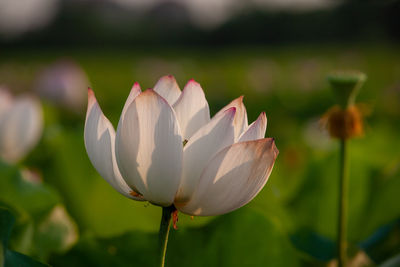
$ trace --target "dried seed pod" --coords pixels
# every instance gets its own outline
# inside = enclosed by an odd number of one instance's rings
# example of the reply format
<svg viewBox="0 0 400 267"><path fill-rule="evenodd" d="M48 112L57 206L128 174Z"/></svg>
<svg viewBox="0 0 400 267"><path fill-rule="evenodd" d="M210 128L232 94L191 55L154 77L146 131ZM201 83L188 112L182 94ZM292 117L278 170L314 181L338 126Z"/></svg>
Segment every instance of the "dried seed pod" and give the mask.
<svg viewBox="0 0 400 267"><path fill-rule="evenodd" d="M331 137L342 139L347 139L360 136L363 134L363 125L362 114L356 106L353 105L345 109L338 106L333 107L327 112L326 117L327 128L329 132Z"/></svg>

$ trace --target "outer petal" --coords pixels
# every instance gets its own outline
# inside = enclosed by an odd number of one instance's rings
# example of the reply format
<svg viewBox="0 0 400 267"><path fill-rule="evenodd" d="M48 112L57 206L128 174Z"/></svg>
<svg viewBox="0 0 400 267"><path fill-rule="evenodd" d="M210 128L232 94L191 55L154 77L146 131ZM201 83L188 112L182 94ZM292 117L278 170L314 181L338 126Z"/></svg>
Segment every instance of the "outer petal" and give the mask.
<svg viewBox="0 0 400 267"><path fill-rule="evenodd" d="M203 91L199 83L195 82L193 79L188 82L179 98L173 106L177 116L180 126L182 133L183 138L188 140L193 134L203 126L207 124L210 120L210 116L209 107Z"/></svg>
<svg viewBox="0 0 400 267"><path fill-rule="evenodd" d="M233 107L214 117L208 124L207 124L194 134L194 135L188 142L184 148L183 160L182 179L175 201L180 202L184 202L188 201L194 191L203 170L212 156L225 147L231 145L234 141L234 132L233 121L237 110Z"/></svg>
<svg viewBox="0 0 400 267"><path fill-rule="evenodd" d="M219 111L215 116L228 109L232 107L235 107L237 111L236 114L234 121L235 133L235 140L237 140L244 130L248 127L248 123L247 112L245 107L243 103L243 96L241 96L235 99L230 103Z"/></svg>
<svg viewBox="0 0 400 267"><path fill-rule="evenodd" d="M246 129L239 138L239 142L249 141L264 138L266 130L267 124L267 120L265 112L262 112L259 116L256 121L255 121Z"/></svg>
<svg viewBox="0 0 400 267"><path fill-rule="evenodd" d="M251 201L265 185L272 170L278 151L272 138L268 138L259 140L237 143L224 149L214 156L202 174L200 181L192 198L187 204L178 204L177 207L181 212L191 215L207 216L223 214L235 210Z"/></svg>
<svg viewBox="0 0 400 267"><path fill-rule="evenodd" d="M104 116L92 90L89 88L88 95L88 106L85 125L84 136L85 145L89 158L93 165L99 173L112 187L125 196L137 200L145 200L141 197L135 197L133 191L126 183L123 179L118 168L115 155L115 150L114 146L115 142L115 132L113 127L109 120Z"/></svg>
<svg viewBox="0 0 400 267"><path fill-rule="evenodd" d="M130 105L136 98L141 92L141 89L139 83L135 82L131 89L131 90L124 105L123 109L121 113L120 119L118 125L118 129L120 126L125 118L125 114L127 110ZM130 186L135 193L140 196L140 193L139 193L137 188L132 184ZM114 141L114 145L115 147L115 143Z"/></svg>
<svg viewBox="0 0 400 267"><path fill-rule="evenodd" d="M127 99L124 105L121 115L120 120L121 120L124 118L126 111L131 103L132 103L137 96L141 93L141 89L139 83L135 82L131 89L130 94L129 94Z"/></svg>
<svg viewBox="0 0 400 267"><path fill-rule="evenodd" d="M177 100L181 94L180 88L179 87L173 75L169 75L161 77L154 87L153 90L159 94L161 96L172 106Z"/></svg>
<svg viewBox="0 0 400 267"><path fill-rule="evenodd" d="M43 126L43 120L42 109L39 102L35 99L31 97L21 97L12 102L8 108L4 110L0 120L0 157L9 162L15 162L25 156L37 143L41 137Z"/></svg>
<svg viewBox="0 0 400 267"><path fill-rule="evenodd" d="M124 119L120 121L117 132L116 143L116 153L119 168L125 180L131 187L135 187L144 197L147 201L163 206L167 206L171 205L178 187L181 175L183 148L179 125L174 112L170 105L161 97L151 89L149 89L139 95L129 106L126 111Z"/></svg>

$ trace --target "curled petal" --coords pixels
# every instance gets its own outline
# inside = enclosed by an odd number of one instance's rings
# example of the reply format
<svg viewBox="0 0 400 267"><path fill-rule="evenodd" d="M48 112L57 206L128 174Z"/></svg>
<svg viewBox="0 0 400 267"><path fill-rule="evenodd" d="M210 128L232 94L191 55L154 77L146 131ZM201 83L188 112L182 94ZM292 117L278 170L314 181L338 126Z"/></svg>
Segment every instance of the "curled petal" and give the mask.
<svg viewBox="0 0 400 267"><path fill-rule="evenodd" d="M179 126L174 111L165 99L150 89L138 95L135 99L128 107L123 118L118 125L116 140L116 154L118 165L123 176L128 185L135 188L143 195L145 199L155 204L163 206L167 206L171 205L178 187L181 175L183 150L182 145L182 139Z"/></svg>
<svg viewBox="0 0 400 267"><path fill-rule="evenodd" d="M188 140L195 132L210 121L210 116L208 103L206 99L203 91L199 83L195 82L194 80L190 80L185 87L182 93L179 98L173 106L177 116L180 126L182 133L183 138Z"/></svg>
<svg viewBox="0 0 400 267"><path fill-rule="evenodd" d="M236 107L236 113L234 121L235 133L235 140L238 140L239 137L248 126L248 122L247 113L246 109L243 103L243 96L241 96L235 99L230 103L219 111L215 116L228 109L232 107Z"/></svg>
<svg viewBox="0 0 400 267"><path fill-rule="evenodd" d="M190 215L207 216L223 214L237 209L251 201L265 185L272 170L278 151L272 138L268 138L259 140L237 143L232 145L224 149L215 155L204 170L192 198L186 203L177 203L176 206L179 211Z"/></svg>
<svg viewBox="0 0 400 267"><path fill-rule="evenodd" d="M177 100L181 94L181 91L173 75L168 75L166 76L161 77L154 87L153 90L159 94L161 96L172 106Z"/></svg>
<svg viewBox="0 0 400 267"><path fill-rule="evenodd" d="M3 106L4 110L2 112L0 120L0 157L9 162L16 162L26 155L38 142L41 136L43 127L43 118L41 105L36 99L27 96L18 98L14 101L5 101L8 107Z"/></svg>
<svg viewBox="0 0 400 267"><path fill-rule="evenodd" d="M113 127L109 120L105 117L98 104L93 91L89 88L88 95L88 106L85 125L84 136L85 145L89 158L93 165L102 177L115 189L126 197L137 200L142 200L144 199L131 193L133 190L129 187L123 179L118 168L115 156L115 150L114 146L115 142L115 132Z"/></svg>
<svg viewBox="0 0 400 267"><path fill-rule="evenodd" d="M239 142L249 141L264 138L266 130L267 124L267 120L265 112L262 112L257 119L257 120L252 123L242 134L239 138Z"/></svg>
<svg viewBox="0 0 400 267"><path fill-rule="evenodd" d="M216 116L207 124L195 133L192 138L190 138L184 148L183 159L182 180L175 201L180 202L186 202L191 196L194 191L203 170L212 156L225 147L231 145L234 141L234 132L233 121L237 110L233 107Z"/></svg>

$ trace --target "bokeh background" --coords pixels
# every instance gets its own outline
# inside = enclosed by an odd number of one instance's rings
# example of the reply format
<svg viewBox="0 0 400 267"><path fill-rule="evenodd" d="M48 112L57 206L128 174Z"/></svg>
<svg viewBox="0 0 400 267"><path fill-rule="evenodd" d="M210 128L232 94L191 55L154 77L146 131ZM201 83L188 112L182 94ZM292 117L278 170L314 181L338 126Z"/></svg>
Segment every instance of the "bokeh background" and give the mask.
<svg viewBox="0 0 400 267"><path fill-rule="evenodd" d="M83 135L88 85L93 88L103 111L115 127L129 90L136 80L144 89L152 87L162 75L173 74L182 88L191 77L202 85L213 114L236 97L243 95L250 122L255 120L261 111L266 111L268 120L267 137L274 137L280 152L271 176L265 188L249 205L227 215L193 219L181 214L177 230L171 232L166 266L334 266L338 192L338 144L320 127L319 119L335 102L325 77L331 70L359 70L367 74L368 78L357 99L365 115L365 135L350 142L349 227L350 254L353 266L375 266L400 253L400 19L400 2L393 0L342 1L324 0L147 0L0 0L0 85L7 88L15 95L30 94L40 98L43 107L44 129L39 144L23 159L15 163L2 162L0 168L0 206L8 208L16 219L7 248L54 266L152 266L157 264L157 233L161 212L160 208L144 203L131 201L116 192L97 173L88 160L83 141Z"/></svg>

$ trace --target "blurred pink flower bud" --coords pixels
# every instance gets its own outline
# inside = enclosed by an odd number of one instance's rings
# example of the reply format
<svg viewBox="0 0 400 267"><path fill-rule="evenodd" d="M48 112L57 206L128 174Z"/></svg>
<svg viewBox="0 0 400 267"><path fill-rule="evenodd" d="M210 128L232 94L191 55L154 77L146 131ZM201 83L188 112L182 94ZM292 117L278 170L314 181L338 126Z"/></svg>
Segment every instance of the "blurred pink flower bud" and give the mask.
<svg viewBox="0 0 400 267"><path fill-rule="evenodd" d="M41 105L38 100L30 96L23 96L15 98L7 91L3 88L0 88L0 158L7 162L13 163L18 161L26 155L38 142L41 136L43 127L43 117Z"/></svg>
<svg viewBox="0 0 400 267"><path fill-rule="evenodd" d="M86 94L89 83L87 76L81 67L72 61L58 61L48 67L40 74L35 87L36 92L43 98L52 102L57 105L78 113L83 112L86 101Z"/></svg>

